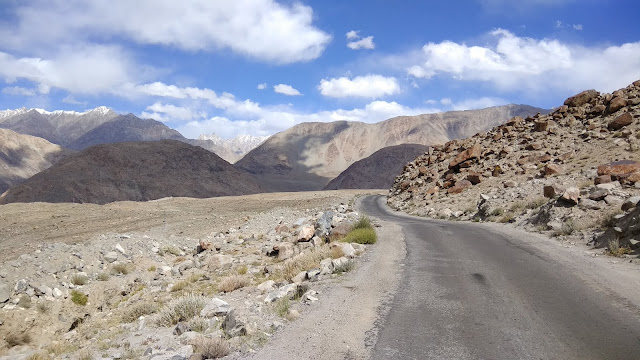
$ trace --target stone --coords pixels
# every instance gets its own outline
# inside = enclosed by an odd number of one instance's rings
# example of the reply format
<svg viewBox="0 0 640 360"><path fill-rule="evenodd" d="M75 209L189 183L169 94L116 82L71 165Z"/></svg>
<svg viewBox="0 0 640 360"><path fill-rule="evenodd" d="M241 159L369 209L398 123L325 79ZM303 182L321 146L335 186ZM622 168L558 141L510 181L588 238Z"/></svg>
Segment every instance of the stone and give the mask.
<svg viewBox="0 0 640 360"><path fill-rule="evenodd" d="M225 317L222 324L222 328L224 332L228 337L232 337L243 336L247 334L246 326L243 322L238 319L235 313L235 310L231 310Z"/></svg>
<svg viewBox="0 0 640 360"><path fill-rule="evenodd" d="M610 194L610 190L594 188L590 193L588 197L592 200L597 201L605 200L604 199L605 197Z"/></svg>
<svg viewBox="0 0 640 360"><path fill-rule="evenodd" d="M539 120L534 122L534 131L539 132L544 132L548 130L549 126L549 122L544 120Z"/></svg>
<svg viewBox="0 0 640 360"><path fill-rule="evenodd" d="M508 181L504 181L503 184L504 188L510 188L517 187L518 185L518 183L512 180L506 180Z"/></svg>
<svg viewBox="0 0 640 360"><path fill-rule="evenodd" d="M10 299L11 295L11 289L5 284L0 284L0 304L7 302Z"/></svg>
<svg viewBox="0 0 640 360"><path fill-rule="evenodd" d="M621 186L619 182L617 181L613 181L613 182L601 184L596 185L595 188L598 189L610 191L620 187Z"/></svg>
<svg viewBox="0 0 640 360"><path fill-rule="evenodd" d="M209 318L216 316L223 316L227 314L231 311L231 306L226 302L218 298L212 298L205 306L200 312L200 316L204 317Z"/></svg>
<svg viewBox="0 0 640 360"><path fill-rule="evenodd" d="M306 223L307 223L308 219L308 218L304 217L306 218L299 218L293 225L294 228L296 228L300 227Z"/></svg>
<svg viewBox="0 0 640 360"><path fill-rule="evenodd" d="M607 195L604 199L605 202L609 205L620 205L623 203L623 199L617 196L613 195Z"/></svg>
<svg viewBox="0 0 640 360"><path fill-rule="evenodd" d="M602 175L611 175L613 179L618 176L625 175L640 171L640 162L635 161L631 160L622 160L598 166L597 171L599 176Z"/></svg>
<svg viewBox="0 0 640 360"><path fill-rule="evenodd" d="M53 288L52 293L54 298L58 299L62 297L63 297L63 295L62 291L58 288Z"/></svg>
<svg viewBox="0 0 640 360"><path fill-rule="evenodd" d="M282 242L272 247L276 252L277 250L277 256L278 260L285 260L292 257L294 254L294 246L292 243L286 242Z"/></svg>
<svg viewBox="0 0 640 360"><path fill-rule="evenodd" d="M472 185L476 185L482 182L482 177L480 173L470 173L466 176L466 180L470 182Z"/></svg>
<svg viewBox="0 0 640 360"><path fill-rule="evenodd" d="M562 173L563 170L561 166L556 164L546 164L543 170L543 174L546 176L549 176L558 174Z"/></svg>
<svg viewBox="0 0 640 360"><path fill-rule="evenodd" d="M265 303L271 303L277 300L285 297L289 297L295 294L298 290L298 285L294 283L292 284L288 284L281 287L268 293L264 300Z"/></svg>
<svg viewBox="0 0 640 360"><path fill-rule="evenodd" d="M351 263L351 260L345 257L341 257L337 259L333 259L332 262L334 270L343 268L347 266Z"/></svg>
<svg viewBox="0 0 640 360"><path fill-rule="evenodd" d="M316 226L321 235L327 237L330 235L331 231L331 226L334 215L334 211L327 211L323 213L323 214L318 220L316 224Z"/></svg>
<svg viewBox="0 0 640 360"><path fill-rule="evenodd" d="M608 124L608 129L613 131L618 130L624 127L629 125L633 123L633 118L631 114L629 113L624 113L616 118Z"/></svg>
<svg viewBox="0 0 640 360"><path fill-rule="evenodd" d="M463 151L456 156L449 164L449 168L454 168L464 162L476 158L480 157L482 149L479 144L474 144L473 146Z"/></svg>
<svg viewBox="0 0 640 360"><path fill-rule="evenodd" d="M317 236L314 236L311 241L311 242L315 247L319 247L325 244L325 240Z"/></svg>
<svg viewBox="0 0 640 360"><path fill-rule="evenodd" d="M21 279L17 281L15 286L14 287L14 291L18 294L25 292L26 292L29 287L29 283L28 280L24 279Z"/></svg>
<svg viewBox="0 0 640 360"><path fill-rule="evenodd" d="M588 103L599 96L599 94L596 90L588 90L584 91L565 100L564 105L571 107L578 107Z"/></svg>
<svg viewBox="0 0 640 360"><path fill-rule="evenodd" d="M566 190L558 185L554 184L552 185L548 185L544 186L543 191L543 193L544 197L549 198L554 198L560 196Z"/></svg>
<svg viewBox="0 0 640 360"><path fill-rule="evenodd" d="M624 201L621 207L622 210L625 211L635 208L640 200L640 196L632 196Z"/></svg>
<svg viewBox="0 0 640 360"><path fill-rule="evenodd" d="M591 210L601 210L603 207L601 203L600 202L585 198L581 198L578 204L579 208Z"/></svg>
<svg viewBox="0 0 640 360"><path fill-rule="evenodd" d="M216 254L209 256L207 261L210 267L212 267L218 269L226 269L231 268L233 261L233 257L229 255L219 254Z"/></svg>
<svg viewBox="0 0 640 360"><path fill-rule="evenodd" d="M573 205L577 205L579 201L580 191L577 187L570 187L561 195L560 199L569 204Z"/></svg>
<svg viewBox="0 0 640 360"><path fill-rule="evenodd" d="M307 271L306 276L309 281L314 282L319 280L319 276L321 275L321 270L319 269L314 269Z"/></svg>
<svg viewBox="0 0 640 360"><path fill-rule="evenodd" d="M175 335L179 336L188 331L189 331L189 327L186 323L182 322L179 322L175 327L172 333Z"/></svg>
<svg viewBox="0 0 640 360"><path fill-rule="evenodd" d="M292 282L297 284L301 283L306 280L307 280L307 272L305 271L301 271L295 276L291 279Z"/></svg>
<svg viewBox="0 0 640 360"><path fill-rule="evenodd" d="M333 273L333 262L331 258L323 259L320 263L320 274L323 275L327 275Z"/></svg>
<svg viewBox="0 0 640 360"><path fill-rule="evenodd" d="M627 106L627 99L622 97L614 97L609 104L608 111L608 113L613 113L621 109L626 106Z"/></svg>
<svg viewBox="0 0 640 360"><path fill-rule="evenodd" d="M356 251L354 247L349 243L333 242L335 243L331 243L330 247L333 248L333 247L337 247L341 248L342 252L343 252L344 256L352 258L356 256Z"/></svg>
<svg viewBox="0 0 640 360"><path fill-rule="evenodd" d="M203 239L201 239L200 238L199 243L197 250L198 253L209 250L213 248L213 245L211 241Z"/></svg>
<svg viewBox="0 0 640 360"><path fill-rule="evenodd" d="M104 255L104 260L108 262L108 263L112 263L116 261L118 259L118 255L117 252L113 251L109 252Z"/></svg>
<svg viewBox="0 0 640 360"><path fill-rule="evenodd" d="M265 281L256 287L256 291L257 290L262 293L268 292L273 290L275 286L275 282L272 280L268 280L266 281Z"/></svg>
<svg viewBox="0 0 640 360"><path fill-rule="evenodd" d="M608 183L612 182L612 180L611 175L599 175L601 176L597 176L594 180L594 183L595 185Z"/></svg>
<svg viewBox="0 0 640 360"><path fill-rule="evenodd" d="M125 250L121 245L121 244L117 243L119 244L116 244L115 249L117 251L124 255L126 255L126 251Z"/></svg>
<svg viewBox="0 0 640 360"><path fill-rule="evenodd" d="M634 250L640 249L640 241L634 239L630 239L628 240L629 242L630 248Z"/></svg>
<svg viewBox="0 0 640 360"><path fill-rule="evenodd" d="M298 234L298 236L297 240L302 242L303 241L309 241L315 234L315 230L314 226L308 225L301 228Z"/></svg>
<svg viewBox="0 0 640 360"><path fill-rule="evenodd" d="M53 292L51 288L46 285L43 284L39 286L38 285L37 292L40 296L41 295L52 297L53 296Z"/></svg>

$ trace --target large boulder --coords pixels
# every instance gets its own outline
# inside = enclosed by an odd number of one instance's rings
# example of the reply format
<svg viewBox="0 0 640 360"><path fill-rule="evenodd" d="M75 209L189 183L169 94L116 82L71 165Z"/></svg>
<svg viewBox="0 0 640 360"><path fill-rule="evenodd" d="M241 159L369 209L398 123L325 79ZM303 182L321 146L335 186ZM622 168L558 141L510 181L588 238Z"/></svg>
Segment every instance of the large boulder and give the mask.
<svg viewBox="0 0 640 360"><path fill-rule="evenodd" d="M456 156L449 164L449 168L453 168L469 160L480 157L482 150L479 144L474 144L473 146L463 151Z"/></svg>
<svg viewBox="0 0 640 360"><path fill-rule="evenodd" d="M640 171L640 162L635 161L631 160L622 160L602 165L597 168L597 172L599 176L604 175L610 175L614 179L628 175Z"/></svg>
<svg viewBox="0 0 640 360"><path fill-rule="evenodd" d="M595 90L586 90L565 100L564 105L571 107L577 107L581 106L590 102L594 99L598 97L599 93Z"/></svg>
<svg viewBox="0 0 640 360"><path fill-rule="evenodd" d="M616 118L608 124L608 129L611 130L618 130L624 127L629 125L633 123L633 118L631 114L629 113L624 113Z"/></svg>

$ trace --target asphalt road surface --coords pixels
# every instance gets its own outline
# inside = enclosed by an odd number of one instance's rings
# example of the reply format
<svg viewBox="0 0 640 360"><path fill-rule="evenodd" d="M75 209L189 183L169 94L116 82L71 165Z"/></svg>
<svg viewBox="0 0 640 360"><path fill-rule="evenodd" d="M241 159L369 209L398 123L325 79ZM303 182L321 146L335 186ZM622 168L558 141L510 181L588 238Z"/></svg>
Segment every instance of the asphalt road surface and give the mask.
<svg viewBox="0 0 640 360"><path fill-rule="evenodd" d="M610 293L597 290L551 256L524 242L471 223L459 223L415 218L392 212L384 205L385 197L371 196L362 200L362 210L371 216L399 224L403 228L407 249L402 279L388 312L382 319L377 342L373 350L373 359L640 359L640 309L622 299L614 299Z"/></svg>

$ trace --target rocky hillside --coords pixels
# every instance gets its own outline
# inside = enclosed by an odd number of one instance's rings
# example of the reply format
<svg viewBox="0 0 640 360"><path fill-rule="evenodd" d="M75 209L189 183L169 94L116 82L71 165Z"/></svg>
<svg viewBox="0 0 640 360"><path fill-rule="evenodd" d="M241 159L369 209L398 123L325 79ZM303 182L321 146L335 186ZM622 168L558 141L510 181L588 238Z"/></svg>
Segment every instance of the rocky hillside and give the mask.
<svg viewBox="0 0 640 360"><path fill-rule="evenodd" d="M640 198L640 164L639 159L640 139L640 80L611 94L601 94L594 90L585 91L568 99L550 114L525 117L514 117L505 124L463 140L455 140L431 148L428 152L406 165L402 174L396 178L387 202L393 207L421 215L445 218L488 220L516 223L537 231L550 231L555 235L576 237L610 249L615 254L638 248L635 220L640 213L634 209Z"/></svg>
<svg viewBox="0 0 640 360"><path fill-rule="evenodd" d="M528 116L545 110L523 105L508 105L479 110L447 112L443 113L398 117L374 124L341 121L329 123L303 123L273 136L236 163L237 167L256 175L265 189L271 191L318 190L356 161L365 158L384 147L408 143L428 145L433 144L441 144L452 139L464 138L502 123L515 116Z"/></svg>
<svg viewBox="0 0 640 360"><path fill-rule="evenodd" d="M32 136L20 134L10 130L4 129L0 129L0 195L10 187L18 184L39 172L49 167L61 159L71 154L72 152L58 145L53 144L44 139Z"/></svg>
<svg viewBox="0 0 640 360"><path fill-rule="evenodd" d="M40 109L21 109L0 111L0 128L10 129L20 133L40 137L45 139L53 143L68 147L73 142L92 129L117 117L119 115L106 107L99 107L85 112L63 111L55 111L51 112Z"/></svg>
<svg viewBox="0 0 640 360"><path fill-rule="evenodd" d="M154 142L135 142L93 146L80 153L68 157L46 170L35 175L22 184L7 191L0 199L0 203L25 202L85 202L102 204L122 200L142 201L168 197L193 197L198 198L256 193L262 190L252 176L237 169L216 155L199 147L192 146L178 141L165 140Z"/></svg>
<svg viewBox="0 0 640 360"><path fill-rule="evenodd" d="M391 187L397 175L401 173L405 164L410 161L423 154L428 150L428 146L415 144L404 144L394 146L386 147L377 151L370 156L356 162L351 165L337 177L330 181L324 190L352 189L387 189Z"/></svg>

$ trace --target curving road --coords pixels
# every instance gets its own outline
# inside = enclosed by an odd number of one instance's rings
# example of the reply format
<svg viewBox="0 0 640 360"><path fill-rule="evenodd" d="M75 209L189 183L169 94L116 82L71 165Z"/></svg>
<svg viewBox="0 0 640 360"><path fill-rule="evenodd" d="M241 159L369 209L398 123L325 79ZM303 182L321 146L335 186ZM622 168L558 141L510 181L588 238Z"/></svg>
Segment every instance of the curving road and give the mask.
<svg viewBox="0 0 640 360"><path fill-rule="evenodd" d="M402 279L388 312L383 316L372 358L383 359L640 359L640 311L634 302L626 301L589 284L551 255L521 241L473 224L421 219L392 212L384 205L385 197L370 196L362 199L361 209L371 216L401 225L404 233L407 250Z"/></svg>

